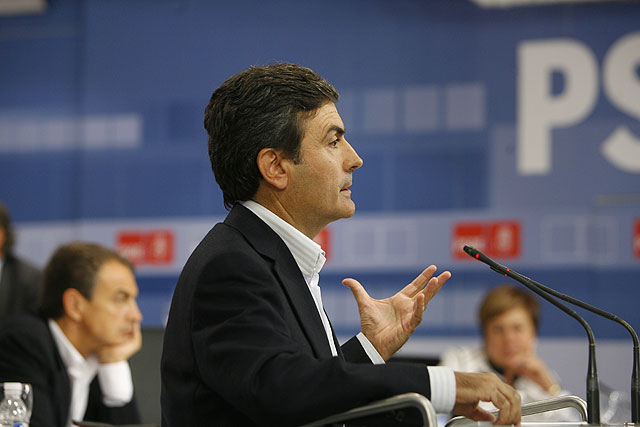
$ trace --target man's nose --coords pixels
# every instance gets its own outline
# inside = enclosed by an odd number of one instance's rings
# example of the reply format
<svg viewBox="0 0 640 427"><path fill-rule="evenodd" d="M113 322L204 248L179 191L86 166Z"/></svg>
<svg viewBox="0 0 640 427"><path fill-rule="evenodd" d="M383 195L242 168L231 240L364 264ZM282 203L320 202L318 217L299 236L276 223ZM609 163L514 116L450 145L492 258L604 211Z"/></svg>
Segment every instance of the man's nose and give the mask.
<svg viewBox="0 0 640 427"><path fill-rule="evenodd" d="M136 301L134 299L132 305L130 312L130 316L131 320L136 322L138 323L142 321L143 317L138 305Z"/></svg>
<svg viewBox="0 0 640 427"><path fill-rule="evenodd" d="M345 165L347 170L353 171L359 168L363 165L363 161L361 157L357 153L353 147L345 140L347 148L347 154L345 160Z"/></svg>

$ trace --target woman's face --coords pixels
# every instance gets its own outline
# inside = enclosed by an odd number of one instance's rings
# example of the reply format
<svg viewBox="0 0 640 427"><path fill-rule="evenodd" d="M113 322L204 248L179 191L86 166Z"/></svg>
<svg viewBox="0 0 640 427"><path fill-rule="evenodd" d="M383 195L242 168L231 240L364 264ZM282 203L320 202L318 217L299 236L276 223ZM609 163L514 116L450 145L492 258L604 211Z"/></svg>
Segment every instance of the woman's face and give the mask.
<svg viewBox="0 0 640 427"><path fill-rule="evenodd" d="M523 357L535 354L536 350L536 330L532 319L528 311L522 307L517 306L489 320L484 331L485 345L486 351L490 361L498 367L505 369L516 367Z"/></svg>

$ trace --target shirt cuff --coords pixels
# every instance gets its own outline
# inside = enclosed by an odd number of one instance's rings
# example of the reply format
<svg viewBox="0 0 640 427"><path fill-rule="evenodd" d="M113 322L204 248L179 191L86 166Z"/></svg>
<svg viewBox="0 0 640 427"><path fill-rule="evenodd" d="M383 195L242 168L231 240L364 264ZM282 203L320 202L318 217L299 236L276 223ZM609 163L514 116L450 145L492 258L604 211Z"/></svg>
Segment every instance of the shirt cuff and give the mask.
<svg viewBox="0 0 640 427"><path fill-rule="evenodd" d="M133 384L131 374L130 367L127 361L123 361L114 363L101 364L98 369L98 375L100 386L103 396L103 403L109 407L115 407L122 406L130 402L133 397Z"/></svg>
<svg viewBox="0 0 640 427"><path fill-rule="evenodd" d="M385 364L385 362L373 345L363 333L359 332L356 336L363 348L365 352L368 356L373 364L377 365L380 364Z"/></svg>
<svg viewBox="0 0 640 427"><path fill-rule="evenodd" d="M451 368L445 367L428 366L427 368L429 373L431 394L430 401L437 413L451 413L455 404L456 392L456 382L454 373Z"/></svg>

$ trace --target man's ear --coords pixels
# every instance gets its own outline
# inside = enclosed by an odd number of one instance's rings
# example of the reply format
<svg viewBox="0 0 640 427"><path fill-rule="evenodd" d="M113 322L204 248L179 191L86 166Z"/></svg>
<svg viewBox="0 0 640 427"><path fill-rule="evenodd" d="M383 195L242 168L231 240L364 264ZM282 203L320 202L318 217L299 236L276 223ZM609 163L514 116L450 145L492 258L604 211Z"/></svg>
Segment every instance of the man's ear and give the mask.
<svg viewBox="0 0 640 427"><path fill-rule="evenodd" d="M79 322L82 320L85 306L88 301L77 289L73 288L69 288L64 291L62 298L62 301L65 315L74 321Z"/></svg>
<svg viewBox="0 0 640 427"><path fill-rule="evenodd" d="M279 190L283 190L287 188L289 177L290 165L294 162L280 150L272 148L264 148L258 153L257 160L257 166L264 180Z"/></svg>

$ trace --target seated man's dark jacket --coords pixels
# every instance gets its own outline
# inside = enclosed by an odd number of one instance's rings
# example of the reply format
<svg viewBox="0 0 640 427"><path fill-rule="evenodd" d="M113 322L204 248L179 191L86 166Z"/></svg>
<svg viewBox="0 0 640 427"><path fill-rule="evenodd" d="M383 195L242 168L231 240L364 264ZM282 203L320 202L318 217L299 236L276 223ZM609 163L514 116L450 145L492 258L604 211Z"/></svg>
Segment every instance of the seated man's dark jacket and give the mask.
<svg viewBox="0 0 640 427"><path fill-rule="evenodd" d="M65 427L68 420L71 400L71 389L69 377L45 318L29 314L21 314L9 319L0 331L0 371L0 382L11 381L30 383L33 388L33 409L30 427ZM140 423L135 399L122 407L108 407L104 403L97 375L90 386L89 398L84 420L118 424Z"/></svg>
<svg viewBox="0 0 640 427"><path fill-rule="evenodd" d="M339 357L332 357L326 334L312 297L292 254L279 236L267 225L244 206L236 204L222 224L217 224L196 248L185 265L174 293L165 335L161 367L162 377L162 423L164 427L195 426L277 426L298 425L380 399L407 392L417 392L430 397L428 370L424 365L398 363L373 366L357 339L353 338L338 349Z"/></svg>
<svg viewBox="0 0 640 427"><path fill-rule="evenodd" d="M16 313L23 312L35 312L37 308L40 290L41 280L41 271L34 266L9 252L4 259L0 276L0 326L7 319Z"/></svg>

